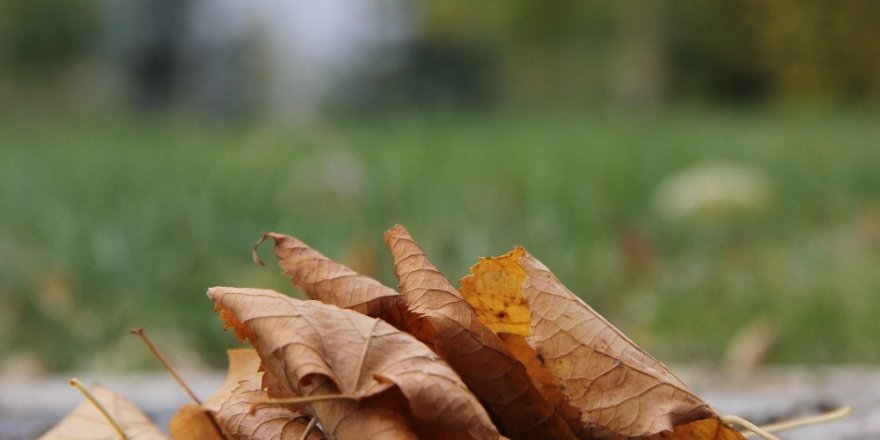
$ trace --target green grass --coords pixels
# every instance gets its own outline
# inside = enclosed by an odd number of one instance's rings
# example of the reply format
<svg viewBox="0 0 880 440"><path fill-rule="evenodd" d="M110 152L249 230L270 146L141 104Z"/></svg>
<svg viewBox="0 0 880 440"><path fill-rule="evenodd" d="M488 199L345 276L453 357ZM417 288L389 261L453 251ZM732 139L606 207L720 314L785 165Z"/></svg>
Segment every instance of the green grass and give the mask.
<svg viewBox="0 0 880 440"><path fill-rule="evenodd" d="M26 117L0 119L0 357L34 353L50 369L102 366L125 368L150 364L143 348L125 330L141 325L179 357L193 352L218 365L233 338L223 332L203 292L211 285L241 285L293 291L274 267L259 268L250 261L250 248L263 230L274 230L298 236L327 255L351 263L391 285L396 285L381 233L395 222L404 223L453 282L480 256L500 254L519 242L550 267L566 284L646 348L666 361L718 361L734 333L761 316L778 323L781 335L769 359L779 363L880 362L875 340L880 333L880 134L876 112L819 112L725 111L702 108L636 116L561 111L391 117L284 129L266 126L227 128L198 126L178 121L134 121L117 118L77 117L69 120ZM679 169L706 160L725 160L754 165L768 174L773 192L770 206L758 213L715 221L667 220L656 213L651 200L659 182ZM647 256L633 261L623 244L636 240Z"/></svg>

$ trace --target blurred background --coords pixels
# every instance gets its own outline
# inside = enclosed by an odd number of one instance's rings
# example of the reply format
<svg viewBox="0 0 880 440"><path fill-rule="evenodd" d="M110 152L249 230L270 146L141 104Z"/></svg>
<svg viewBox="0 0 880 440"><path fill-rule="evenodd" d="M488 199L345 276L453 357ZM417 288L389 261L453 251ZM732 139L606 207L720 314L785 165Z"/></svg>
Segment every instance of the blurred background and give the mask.
<svg viewBox="0 0 880 440"><path fill-rule="evenodd" d="M265 249L266 268L252 264L250 250L262 231L273 230L297 236L329 256L396 287L382 233L394 223L404 223L454 284L480 256L498 255L522 243L576 293L662 361L735 365L877 363L880 359L880 119L880 3L871 0L773 1L515 1L480 4L458 0L289 1L181 0L6 0L0 4L0 373L23 374L79 369L129 371L157 365L128 329L143 326L176 365L221 367L234 338L224 332L203 292L212 285L266 287L294 294Z"/></svg>

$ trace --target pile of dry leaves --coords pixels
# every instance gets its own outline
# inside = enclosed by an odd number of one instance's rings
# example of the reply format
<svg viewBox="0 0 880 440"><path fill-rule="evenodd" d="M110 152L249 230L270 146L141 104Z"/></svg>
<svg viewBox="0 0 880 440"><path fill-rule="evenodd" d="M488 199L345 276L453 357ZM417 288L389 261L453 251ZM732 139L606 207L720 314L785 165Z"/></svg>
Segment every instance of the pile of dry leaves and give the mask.
<svg viewBox="0 0 880 440"><path fill-rule="evenodd" d="M401 284L399 292L325 257L296 238L269 232L260 241L271 239L284 272L312 301L299 300L268 289L213 287L207 292L225 325L255 348L231 350L228 379L206 402L185 405L169 424L173 438L296 439L622 439L703 439L728 440L745 438L662 364L651 357L564 286L542 263L520 246L497 258L481 258L457 290L432 264L403 226L396 226L384 234ZM96 386L93 392L108 414L100 415L98 406L83 404L43 437L47 439L166 438L138 409L110 391Z"/></svg>

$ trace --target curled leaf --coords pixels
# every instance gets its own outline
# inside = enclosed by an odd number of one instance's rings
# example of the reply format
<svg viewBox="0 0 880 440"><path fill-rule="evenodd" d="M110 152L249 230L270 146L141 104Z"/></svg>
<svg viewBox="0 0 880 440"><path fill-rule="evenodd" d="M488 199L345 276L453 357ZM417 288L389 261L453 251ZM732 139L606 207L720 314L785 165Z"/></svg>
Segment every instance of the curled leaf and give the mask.
<svg viewBox="0 0 880 440"><path fill-rule="evenodd" d="M170 419L168 427L173 439L178 440L198 439L203 440L223 440L223 437L213 419L213 415L201 405L194 403L187 403L182 405L178 412Z"/></svg>
<svg viewBox="0 0 880 440"><path fill-rule="evenodd" d="M316 300L343 308L350 309L369 316L379 316L389 302L398 302L401 298L399 293L371 278L357 273L348 267L326 257L296 238L272 232L263 234L257 245L270 238L275 242L273 250L285 275L291 277L291 283L304 291L310 299Z"/></svg>
<svg viewBox="0 0 880 440"><path fill-rule="evenodd" d="M292 284L307 294L308 298L359 312L365 315L382 319L400 329L417 336L423 341L430 339L430 329L408 310L403 297L400 293L370 277L359 274L350 268L325 256L295 237L271 232L263 234L257 245L270 238L275 242L273 250L285 275L289 276Z"/></svg>
<svg viewBox="0 0 880 440"><path fill-rule="evenodd" d="M240 382L245 381L260 383L262 375L260 371L260 358L254 349L250 348L240 348L236 349L228 349L227 354L228 360L227 375L223 383L212 396L205 400L203 405L206 409L215 413L219 412L222 405L234 395L234 390L239 387Z"/></svg>
<svg viewBox="0 0 880 440"><path fill-rule="evenodd" d="M720 422L719 415L707 404L694 394L667 368L645 352L600 315L562 285L546 267L519 246L506 255L495 258L482 258L471 270L472 274L462 279L462 293L498 331L508 331L516 335L527 335L526 341L533 351L532 355L548 373L567 403L578 410L583 432L596 439L627 437L638 438L659 435L663 438L694 439L742 439L737 431ZM507 314L509 304L519 308L523 304L528 308L530 318L527 325L512 312Z"/></svg>
<svg viewBox="0 0 880 440"><path fill-rule="evenodd" d="M234 393L242 381L259 383L262 375L259 371L260 361L255 349L229 349L227 353L229 364L225 381L215 393L201 405L194 403L189 403L182 406L169 422L169 430L173 439L223 439L222 432L230 432L217 417L222 405L230 400L240 398Z"/></svg>
<svg viewBox="0 0 880 440"><path fill-rule="evenodd" d="M301 439L308 425L309 417L302 413L284 406L263 406L254 408L252 403L267 398L266 392L260 389L259 383L251 380L242 380L231 392L228 399L224 401L216 417L227 435L233 439ZM310 440L320 440L326 438L317 430L312 430L306 438Z"/></svg>
<svg viewBox="0 0 880 440"><path fill-rule="evenodd" d="M433 328L431 343L484 403L505 434L516 439L565 439L575 438L568 425L538 390L527 373L525 366L516 359L496 334L479 321L472 308L449 282L429 261L420 247L402 226L398 225L386 232L385 240L395 259L395 271L400 281L402 293L406 298L408 309Z"/></svg>
<svg viewBox="0 0 880 440"><path fill-rule="evenodd" d="M483 409L458 376L440 357L413 337L380 320L314 301L301 301L269 290L214 287L207 293L216 303L225 321L255 346L268 373L293 394L301 396L332 395L349 396L345 399L317 401L308 404L327 434L335 438L370 438L374 435L384 438L452 438L497 439L499 435Z"/></svg>

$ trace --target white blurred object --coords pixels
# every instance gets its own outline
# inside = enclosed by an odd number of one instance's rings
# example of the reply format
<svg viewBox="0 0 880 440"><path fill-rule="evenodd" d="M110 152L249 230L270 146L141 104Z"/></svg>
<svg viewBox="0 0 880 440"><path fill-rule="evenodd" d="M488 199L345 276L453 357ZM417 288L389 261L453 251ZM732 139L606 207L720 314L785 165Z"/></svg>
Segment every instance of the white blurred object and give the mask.
<svg viewBox="0 0 880 440"><path fill-rule="evenodd" d="M375 0L365 1L335 0L307 1L261 0L254 2L240 2L246 10L257 11L256 20L266 44L268 66L268 105L272 114L285 118L306 119L313 117L321 102L344 75L363 63L378 62L376 50L383 47L385 56L389 49L408 39L412 34L415 17L414 8L399 0Z"/></svg>
<svg viewBox="0 0 880 440"><path fill-rule="evenodd" d="M732 214L759 212L765 208L771 198L771 183L765 173L757 168L747 165L717 162L705 162L682 170L666 178L659 184L654 196L654 205L660 214L669 219L677 219L691 217L723 218Z"/></svg>

